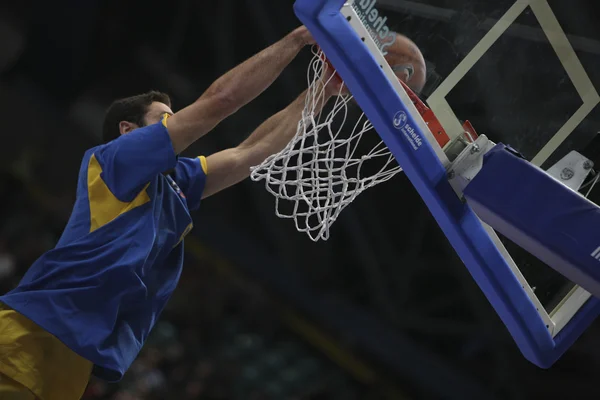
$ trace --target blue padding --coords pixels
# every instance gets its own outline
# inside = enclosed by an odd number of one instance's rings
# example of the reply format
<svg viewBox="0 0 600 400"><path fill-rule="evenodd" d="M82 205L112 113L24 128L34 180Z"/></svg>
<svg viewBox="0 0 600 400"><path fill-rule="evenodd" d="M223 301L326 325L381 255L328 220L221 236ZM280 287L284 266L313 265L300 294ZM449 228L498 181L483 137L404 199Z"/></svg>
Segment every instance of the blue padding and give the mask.
<svg viewBox="0 0 600 400"><path fill-rule="evenodd" d="M600 297L600 208L584 197L548 175L544 171L512 153L504 145L498 144L485 156L483 168L465 190L465 196L471 206L479 217L498 231L574 282L578 284L596 296Z"/></svg>
<svg viewBox="0 0 600 400"><path fill-rule="evenodd" d="M298 17L306 25L337 71L372 124L403 169L454 248L504 323L525 357L540 367L550 367L600 313L600 302L596 299L589 300L586 304L558 335L553 338L518 280L472 209L458 198L447 180L446 171L407 107L400 98L371 53L340 11L346 0L297 0L294 7ZM393 124L394 116L401 112L406 113L408 117L405 125L396 129ZM416 138L420 138L421 146L413 147Z"/></svg>

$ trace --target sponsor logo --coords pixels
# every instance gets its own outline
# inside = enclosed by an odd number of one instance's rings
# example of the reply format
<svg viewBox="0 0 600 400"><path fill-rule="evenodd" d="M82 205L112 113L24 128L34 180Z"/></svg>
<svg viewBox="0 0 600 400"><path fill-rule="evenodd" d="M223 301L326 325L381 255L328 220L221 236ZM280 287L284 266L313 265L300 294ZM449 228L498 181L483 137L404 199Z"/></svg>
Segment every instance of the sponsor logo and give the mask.
<svg viewBox="0 0 600 400"><path fill-rule="evenodd" d="M399 112L395 114L393 121L394 126L398 129L400 129L404 127L407 121L407 116L405 112L403 111L399 111Z"/></svg>
<svg viewBox="0 0 600 400"><path fill-rule="evenodd" d="M376 4L376 0L356 0L352 5L360 19L369 32L376 44L383 54L384 56L388 54L387 49L395 43L397 36L386 24L388 18L383 16L375 6Z"/></svg>
<svg viewBox="0 0 600 400"><path fill-rule="evenodd" d="M393 125L396 129L400 130L412 146L414 150L418 150L423 144L423 140L414 128L408 123L408 119L407 114L403 111L399 111L394 115L393 120Z"/></svg>

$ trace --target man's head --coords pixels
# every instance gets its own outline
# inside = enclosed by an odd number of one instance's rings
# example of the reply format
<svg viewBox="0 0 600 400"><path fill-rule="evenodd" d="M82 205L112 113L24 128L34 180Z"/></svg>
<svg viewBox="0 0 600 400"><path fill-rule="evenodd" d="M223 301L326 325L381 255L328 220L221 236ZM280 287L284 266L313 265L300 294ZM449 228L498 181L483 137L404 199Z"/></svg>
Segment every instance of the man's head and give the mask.
<svg viewBox="0 0 600 400"><path fill-rule="evenodd" d="M395 38L394 43L388 46L385 58L388 63L397 77L409 86L415 93L419 94L425 85L427 72L425 59L417 45L405 36L394 32ZM331 75L334 73L333 66L329 66L324 79L329 82L328 87L328 93L335 95L341 94L346 95L350 93L346 87L342 88L342 80L338 77L334 77L330 80Z"/></svg>
<svg viewBox="0 0 600 400"><path fill-rule="evenodd" d="M122 134L126 134L138 128L156 123L160 121L165 113L172 114L170 97L166 94L155 91L146 93L126 98L117 100L111 104L106 114L103 127L103 142L107 143L117 138Z"/></svg>
<svg viewBox="0 0 600 400"><path fill-rule="evenodd" d="M388 49L388 53L385 57L389 64L392 68L398 78L404 82L414 91L418 93L422 90L426 82L426 65L425 60L419 48L409 39L405 36L400 34L396 34L396 40Z"/></svg>

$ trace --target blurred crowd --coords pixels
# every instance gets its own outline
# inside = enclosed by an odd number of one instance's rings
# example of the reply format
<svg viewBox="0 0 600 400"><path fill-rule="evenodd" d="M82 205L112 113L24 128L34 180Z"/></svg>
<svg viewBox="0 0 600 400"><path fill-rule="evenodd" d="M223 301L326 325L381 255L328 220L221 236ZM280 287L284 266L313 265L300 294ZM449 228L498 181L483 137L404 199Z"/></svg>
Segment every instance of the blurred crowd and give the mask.
<svg viewBox="0 0 600 400"><path fill-rule="evenodd" d="M111 384L93 378L84 396L85 400L224 399L239 400L298 399L344 399L365 398L366 392L361 394L361 387L327 359L322 357L280 323L276 309L259 287L239 279L233 279L218 266L223 263L207 248L187 259L180 285L151 335L145 348L121 382ZM4 293L16 285L31 263L44 252L52 247L60 235L73 200L67 195L56 197L41 192L16 169L0 171L0 290Z"/></svg>

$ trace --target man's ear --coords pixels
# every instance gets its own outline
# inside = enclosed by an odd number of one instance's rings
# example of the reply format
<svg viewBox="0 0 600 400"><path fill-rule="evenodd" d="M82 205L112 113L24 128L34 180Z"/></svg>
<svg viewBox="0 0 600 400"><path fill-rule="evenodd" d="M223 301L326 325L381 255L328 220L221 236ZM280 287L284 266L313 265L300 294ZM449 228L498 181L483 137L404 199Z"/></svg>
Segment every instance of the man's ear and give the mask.
<svg viewBox="0 0 600 400"><path fill-rule="evenodd" d="M125 121L121 121L119 124L119 130L121 135L129 133L134 130L140 127L137 126L139 125L129 122Z"/></svg>

